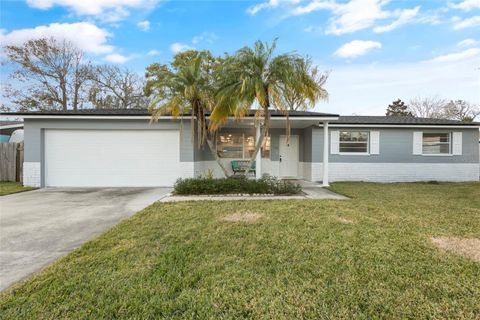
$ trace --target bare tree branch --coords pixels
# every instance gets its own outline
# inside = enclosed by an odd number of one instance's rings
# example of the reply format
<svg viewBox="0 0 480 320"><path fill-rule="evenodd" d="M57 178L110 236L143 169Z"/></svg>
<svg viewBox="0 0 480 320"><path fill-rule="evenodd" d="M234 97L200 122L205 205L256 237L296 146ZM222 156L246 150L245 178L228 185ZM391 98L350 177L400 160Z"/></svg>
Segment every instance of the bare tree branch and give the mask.
<svg viewBox="0 0 480 320"><path fill-rule="evenodd" d="M29 110L65 110L72 109L77 110L85 97L81 97L81 92L88 78L89 69L88 64L84 64L83 52L66 40L60 41L53 38L43 38L30 40L19 46L8 45L3 48L8 61L17 68L9 77L16 83L9 85L4 94L18 109Z"/></svg>

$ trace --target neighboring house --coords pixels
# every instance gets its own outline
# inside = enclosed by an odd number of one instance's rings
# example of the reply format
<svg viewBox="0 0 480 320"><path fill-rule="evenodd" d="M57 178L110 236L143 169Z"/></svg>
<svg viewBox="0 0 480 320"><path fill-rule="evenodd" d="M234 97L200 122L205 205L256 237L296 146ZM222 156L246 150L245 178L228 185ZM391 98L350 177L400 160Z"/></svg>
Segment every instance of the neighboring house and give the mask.
<svg viewBox="0 0 480 320"><path fill-rule="evenodd" d="M18 134L22 132L17 130L22 130L24 125L23 121L15 121L3 120L1 121L0 122L0 142L9 142L12 135L16 130ZM14 141L17 142L19 141Z"/></svg>
<svg viewBox="0 0 480 320"><path fill-rule="evenodd" d="M287 144L285 116L272 110L270 134L257 158L256 173L258 177L264 174L285 178L292 178L321 181L327 186L329 181L374 181L383 182L436 180L441 181L478 181L480 168L478 147L480 123L463 123L458 121L401 117L337 116L339 115L311 112L290 112L291 135ZM14 113L25 120L25 147L24 184L32 186L68 186L95 187L118 186L172 186L178 177L192 177L211 172L220 177L221 172L208 147L201 148L193 140L188 115L181 120L166 116L156 123L150 123L150 116L145 110L83 110L75 112ZM260 133L260 128L254 128L253 113L241 121L230 120L217 134L217 152L223 162L230 168L230 161L237 159L249 159L254 149L255 139Z"/></svg>

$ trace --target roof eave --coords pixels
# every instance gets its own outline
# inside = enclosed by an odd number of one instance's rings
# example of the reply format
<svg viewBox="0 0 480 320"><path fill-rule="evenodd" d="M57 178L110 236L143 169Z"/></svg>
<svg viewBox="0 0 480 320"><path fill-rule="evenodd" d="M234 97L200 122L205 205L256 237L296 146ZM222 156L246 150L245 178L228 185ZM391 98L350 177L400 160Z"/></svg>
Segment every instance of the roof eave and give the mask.
<svg viewBox="0 0 480 320"><path fill-rule="evenodd" d="M125 119L151 119L151 115L63 115L41 114L26 114L24 115L16 114L24 119L108 119L112 120ZM339 119L339 116L335 115L330 116L290 116L291 119L299 120L318 121L334 121ZM172 116L162 116L158 119L160 120L164 119L169 120L177 120L182 118L187 119L191 118L191 116L174 117ZM284 120L287 118L284 116L275 116L270 118L272 120ZM244 119L253 119L256 117L252 115L244 117ZM235 119L235 117L229 117L229 119ZM210 118L210 115L205 118Z"/></svg>
<svg viewBox="0 0 480 320"><path fill-rule="evenodd" d="M480 124L475 124L467 123L469 124L453 123L448 123L440 124L442 123L428 124L422 123L416 124L381 124L375 123L377 124L369 123L362 124L336 123L332 123L328 126L333 127L382 127L389 128L387 127L394 128L417 128L421 127L438 128L480 128Z"/></svg>

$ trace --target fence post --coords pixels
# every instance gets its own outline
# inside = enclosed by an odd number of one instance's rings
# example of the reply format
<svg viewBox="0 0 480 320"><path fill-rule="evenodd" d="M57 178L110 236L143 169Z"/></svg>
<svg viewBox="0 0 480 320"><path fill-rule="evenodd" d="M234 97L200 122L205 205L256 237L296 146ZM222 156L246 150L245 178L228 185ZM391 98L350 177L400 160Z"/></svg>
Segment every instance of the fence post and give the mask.
<svg viewBox="0 0 480 320"><path fill-rule="evenodd" d="M16 149L16 169L15 167L16 175L16 181L22 183L23 183L23 171L24 151L24 144L25 143L21 142L17 144Z"/></svg>

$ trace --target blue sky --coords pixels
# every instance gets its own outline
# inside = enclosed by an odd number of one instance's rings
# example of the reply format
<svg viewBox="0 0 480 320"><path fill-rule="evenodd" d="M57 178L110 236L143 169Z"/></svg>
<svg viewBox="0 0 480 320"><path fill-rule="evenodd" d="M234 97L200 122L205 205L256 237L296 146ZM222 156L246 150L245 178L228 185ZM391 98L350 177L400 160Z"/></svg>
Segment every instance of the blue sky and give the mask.
<svg viewBox="0 0 480 320"><path fill-rule="evenodd" d="M318 104L316 110L346 114L382 114L389 102L397 98L407 101L415 97L436 96L447 99L465 99L473 103L480 104L480 0L435 0L425 1L407 0L277 0L255 1L187 1L127 0L45 0L2 1L0 15L0 43L18 43L34 37L51 36L70 39L87 52L89 58L98 63L116 63L142 73L147 65L153 62L168 62L174 53L188 48L207 49L215 54L232 53L240 47L253 44L257 39L268 41L278 37L278 52L296 52L309 56L323 69L331 72L327 87L330 93L330 101Z"/></svg>

